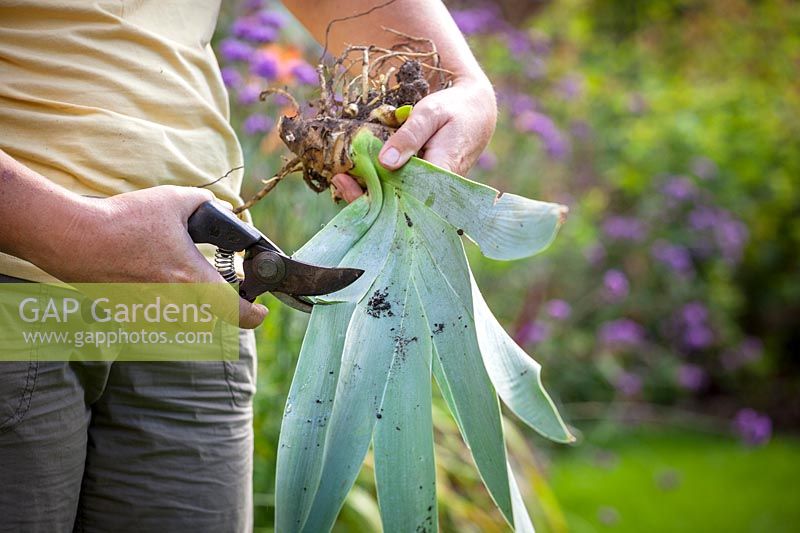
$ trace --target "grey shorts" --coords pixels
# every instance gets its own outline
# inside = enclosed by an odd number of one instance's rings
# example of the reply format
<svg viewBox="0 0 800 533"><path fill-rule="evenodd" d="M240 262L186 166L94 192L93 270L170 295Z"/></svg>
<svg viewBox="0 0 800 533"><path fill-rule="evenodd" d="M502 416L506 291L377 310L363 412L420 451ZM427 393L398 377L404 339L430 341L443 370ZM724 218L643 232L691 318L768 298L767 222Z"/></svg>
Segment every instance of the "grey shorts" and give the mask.
<svg viewBox="0 0 800 533"><path fill-rule="evenodd" d="M256 354L253 332L241 331L239 362L109 363L0 362L0 532L119 532L134 531L239 532L252 530L252 400L255 389Z"/></svg>

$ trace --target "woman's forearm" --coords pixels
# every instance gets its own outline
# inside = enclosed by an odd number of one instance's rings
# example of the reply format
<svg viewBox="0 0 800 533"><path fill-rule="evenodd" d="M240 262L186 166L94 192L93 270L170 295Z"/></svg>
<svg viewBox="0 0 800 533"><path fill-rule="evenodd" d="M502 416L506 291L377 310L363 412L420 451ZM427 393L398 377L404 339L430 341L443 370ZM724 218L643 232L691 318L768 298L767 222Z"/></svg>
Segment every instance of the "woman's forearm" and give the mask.
<svg viewBox="0 0 800 533"><path fill-rule="evenodd" d="M381 28L386 27L417 37L428 38L435 42L443 67L454 73L456 79L463 78L486 79L458 28L446 8L440 1L426 0L397 0L366 15L336 22L331 25L328 37L328 50L336 56L349 44L372 44L380 46L390 45L401 39ZM327 28L330 21L360 14L381 5L386 0L347 0L343 1L323 0L285 0L284 4L312 34L321 43L325 42Z"/></svg>
<svg viewBox="0 0 800 533"><path fill-rule="evenodd" d="M40 265L44 256L60 250L68 240L67 237L85 209L85 202L82 197L67 190L46 179L0 150L0 221L3 229L0 233L0 251L4 252Z"/></svg>

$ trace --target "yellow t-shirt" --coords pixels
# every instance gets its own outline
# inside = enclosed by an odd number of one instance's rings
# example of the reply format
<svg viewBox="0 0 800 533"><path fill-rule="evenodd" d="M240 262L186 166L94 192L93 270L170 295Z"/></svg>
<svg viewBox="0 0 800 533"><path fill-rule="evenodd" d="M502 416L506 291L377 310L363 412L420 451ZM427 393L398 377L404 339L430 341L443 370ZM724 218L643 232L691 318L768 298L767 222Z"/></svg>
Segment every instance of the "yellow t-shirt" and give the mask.
<svg viewBox="0 0 800 533"><path fill-rule="evenodd" d="M80 194L102 197L163 184L189 186L209 183L242 164L242 150L230 125L228 97L210 44L221 0L25 0L0 2L0 147L12 157L56 183ZM0 253L0 273L37 281L54 279L28 262ZM209 188L219 197L235 205L241 203L238 195L243 171L237 171Z"/></svg>

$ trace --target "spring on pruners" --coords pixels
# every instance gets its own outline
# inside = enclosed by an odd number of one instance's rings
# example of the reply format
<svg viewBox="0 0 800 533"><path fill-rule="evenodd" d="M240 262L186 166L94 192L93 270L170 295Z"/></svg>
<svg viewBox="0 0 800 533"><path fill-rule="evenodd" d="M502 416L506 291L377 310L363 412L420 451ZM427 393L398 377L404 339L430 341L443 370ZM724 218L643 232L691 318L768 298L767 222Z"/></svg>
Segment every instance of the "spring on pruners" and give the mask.
<svg viewBox="0 0 800 533"><path fill-rule="evenodd" d="M238 277L237 277L234 265L234 252L221 248L217 248L214 259L214 265L217 270L228 283L235 283L239 281Z"/></svg>

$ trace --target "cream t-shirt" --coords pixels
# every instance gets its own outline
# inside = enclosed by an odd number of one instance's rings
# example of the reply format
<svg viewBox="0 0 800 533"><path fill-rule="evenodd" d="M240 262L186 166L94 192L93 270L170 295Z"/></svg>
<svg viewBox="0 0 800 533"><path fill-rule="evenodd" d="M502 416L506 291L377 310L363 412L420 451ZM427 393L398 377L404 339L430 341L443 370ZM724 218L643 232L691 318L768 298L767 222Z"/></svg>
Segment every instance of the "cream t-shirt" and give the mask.
<svg viewBox="0 0 800 533"><path fill-rule="evenodd" d="M242 164L242 150L230 125L228 98L211 45L221 0L21 0L0 0L0 147L12 157L56 183L80 194L102 197L164 184L191 186L209 183ZM54 279L28 262L0 253L0 273L35 281L46 281ZM243 171L237 171L209 188L219 197L235 205L242 203L238 196Z"/></svg>

